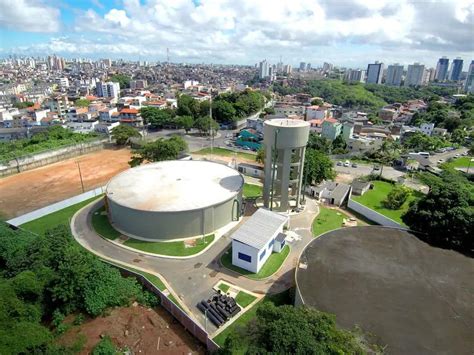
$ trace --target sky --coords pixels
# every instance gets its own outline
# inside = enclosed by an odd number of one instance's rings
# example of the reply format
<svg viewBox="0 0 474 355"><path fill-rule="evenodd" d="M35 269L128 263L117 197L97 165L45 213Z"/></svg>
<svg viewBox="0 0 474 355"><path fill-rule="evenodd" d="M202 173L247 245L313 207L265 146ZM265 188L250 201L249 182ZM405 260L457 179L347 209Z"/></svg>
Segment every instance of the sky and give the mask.
<svg viewBox="0 0 474 355"><path fill-rule="evenodd" d="M0 0L0 57L12 54L41 56L55 54L70 58L78 57L95 59L102 58L157 61L165 61L168 47L171 62L240 64L254 64L264 59L272 63L278 62L281 56L283 62L295 65L302 61L312 63L313 67L321 66L323 62L355 68L364 68L367 64L377 60L387 64L420 62L434 68L439 57L445 56L449 58L462 57L466 64L474 59L474 0L251 0Z"/></svg>

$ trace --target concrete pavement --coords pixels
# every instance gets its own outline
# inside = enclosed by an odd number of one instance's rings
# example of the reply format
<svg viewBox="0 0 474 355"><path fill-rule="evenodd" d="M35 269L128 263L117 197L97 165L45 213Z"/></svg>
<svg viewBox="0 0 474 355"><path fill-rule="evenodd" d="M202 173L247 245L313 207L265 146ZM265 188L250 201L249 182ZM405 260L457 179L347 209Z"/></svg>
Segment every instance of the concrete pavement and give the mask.
<svg viewBox="0 0 474 355"><path fill-rule="evenodd" d="M294 270L297 261L303 249L312 239L311 224L319 210L314 200L307 198L305 211L290 217L290 230L296 233L301 237L290 242L290 253L281 269L275 274L264 280L252 280L221 266L219 261L221 256L231 245L232 230L215 242L207 252L190 259L183 260L162 258L148 255L122 248L101 238L93 229L91 223L91 215L100 205L101 201L94 202L77 212L71 223L71 228L76 239L86 249L100 257L105 257L125 265L161 275L169 284L172 292L191 310L194 316L204 326L205 322L203 316L195 306L201 299L208 298L212 291L213 285L221 279L258 294L279 293L294 285ZM211 334L216 330L208 325Z"/></svg>

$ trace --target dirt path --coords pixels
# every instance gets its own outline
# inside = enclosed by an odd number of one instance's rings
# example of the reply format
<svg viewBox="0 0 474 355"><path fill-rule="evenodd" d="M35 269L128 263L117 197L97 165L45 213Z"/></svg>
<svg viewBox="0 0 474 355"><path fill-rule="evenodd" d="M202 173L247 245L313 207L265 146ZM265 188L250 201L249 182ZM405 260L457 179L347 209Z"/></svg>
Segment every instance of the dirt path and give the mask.
<svg viewBox="0 0 474 355"><path fill-rule="evenodd" d="M86 321L82 325L73 327L60 337L59 343L70 346L80 339L85 339L85 345L79 354L90 354L92 350L100 340L102 336L108 335L116 346L121 349L126 348L130 349L133 354L205 354L205 348L199 341L192 336L167 312L162 308L150 309L140 306L113 309L109 315Z"/></svg>
<svg viewBox="0 0 474 355"><path fill-rule="evenodd" d="M81 184L77 162L81 169L85 191L87 191L106 184L110 178L121 171L127 169L131 154L129 149L105 149L100 151L80 156L60 162L0 179L0 218L12 218L31 211L76 195L82 192Z"/></svg>

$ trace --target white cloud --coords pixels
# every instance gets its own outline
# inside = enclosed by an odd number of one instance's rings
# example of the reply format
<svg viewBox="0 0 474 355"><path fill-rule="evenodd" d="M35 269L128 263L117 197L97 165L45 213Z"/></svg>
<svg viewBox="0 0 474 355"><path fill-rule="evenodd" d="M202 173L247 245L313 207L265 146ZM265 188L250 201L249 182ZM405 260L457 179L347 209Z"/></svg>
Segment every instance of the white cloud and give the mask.
<svg viewBox="0 0 474 355"><path fill-rule="evenodd" d="M135 54L163 59L168 47L175 60L198 59L203 62L217 59L228 62L243 61L250 63L263 58L276 59L282 54L289 61L322 57L342 57L345 62L355 61L351 56L360 48L367 49L359 55L384 60L384 56L375 56L385 53L385 57L408 58L418 55L423 58L433 58L443 55L473 55L474 0L453 0L418 2L407 0L257 0L201 0L197 6L191 0L123 0L123 6L111 9L103 16L91 9L80 12L75 21L74 30L90 40L79 39L73 33L68 41L78 44L74 47L63 43L70 53L116 53L119 45L124 56ZM42 48L58 48L57 42L41 43ZM341 43L344 50L353 47L350 53L337 52ZM97 41L97 35L103 35L103 41ZM29 50L36 49L32 45Z"/></svg>
<svg viewBox="0 0 474 355"><path fill-rule="evenodd" d="M59 19L60 11L38 0L0 0L0 27L6 28L18 31L31 32L57 32L60 28L60 23Z"/></svg>

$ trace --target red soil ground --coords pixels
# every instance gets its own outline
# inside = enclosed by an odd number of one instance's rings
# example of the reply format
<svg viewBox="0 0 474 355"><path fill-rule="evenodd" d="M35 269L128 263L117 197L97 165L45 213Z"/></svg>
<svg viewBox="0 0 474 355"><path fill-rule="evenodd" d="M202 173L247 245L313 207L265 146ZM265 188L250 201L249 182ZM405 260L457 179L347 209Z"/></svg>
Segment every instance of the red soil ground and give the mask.
<svg viewBox="0 0 474 355"><path fill-rule="evenodd" d="M105 185L111 177L124 170L129 168L128 162L131 156L130 149L106 149L80 156L36 169L27 171L0 179L0 218L12 218L45 206L82 193L81 185L77 163L79 163L82 174L85 192L86 191Z"/></svg>
<svg viewBox="0 0 474 355"><path fill-rule="evenodd" d="M163 308L150 309L140 306L132 307L113 309L108 316L96 318L85 322L81 325L73 327L60 337L59 343L65 345L72 345L81 338L85 339L85 344L79 354L90 354L95 345L101 340L101 336L109 336L114 344L121 349L126 348L130 349L132 354L205 354L205 347L191 335Z"/></svg>

